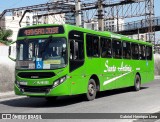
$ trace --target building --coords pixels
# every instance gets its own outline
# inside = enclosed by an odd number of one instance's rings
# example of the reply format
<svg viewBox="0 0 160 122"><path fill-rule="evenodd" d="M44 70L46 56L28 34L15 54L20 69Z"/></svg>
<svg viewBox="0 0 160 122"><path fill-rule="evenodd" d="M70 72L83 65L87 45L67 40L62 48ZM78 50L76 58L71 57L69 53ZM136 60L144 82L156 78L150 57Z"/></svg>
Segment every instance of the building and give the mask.
<svg viewBox="0 0 160 122"><path fill-rule="evenodd" d="M118 22L119 25L118 28L117 27L117 19L113 19L115 20L108 20L104 21L104 30L106 31L117 32L117 29L119 30L119 31L123 29L123 26L120 26L124 23L124 19L119 19ZM85 22L84 24L84 28L95 30L98 30L98 20L96 19L94 19L89 22Z"/></svg>
<svg viewBox="0 0 160 122"><path fill-rule="evenodd" d="M104 22L105 30L109 31L114 32L120 31L124 29L124 27L122 26L124 22L124 19L115 19L111 20L107 20ZM117 23L119 25L117 28Z"/></svg>
<svg viewBox="0 0 160 122"><path fill-rule="evenodd" d="M0 27L4 29L10 29L14 32L13 33L12 37L9 38L10 40L15 41L17 37L17 35L19 28L29 25L28 24L27 21L28 15L29 17L34 16L30 13L27 13L22 21L21 26L21 27L20 26L19 21L20 21L23 14L23 11L15 11L17 12L13 12L12 15L8 15L3 17L0 21Z"/></svg>
<svg viewBox="0 0 160 122"><path fill-rule="evenodd" d="M98 30L98 21L95 19L94 19L89 22L84 22L84 28L90 29L93 30Z"/></svg>
<svg viewBox="0 0 160 122"><path fill-rule="evenodd" d="M13 13L11 14L13 15L8 15L3 17L0 21L0 27L6 29L10 29L14 32L13 33L12 37L9 38L10 40L15 41L17 37L18 31L21 27L29 26L39 24L64 24L65 22L65 18L66 18L65 14L50 15L46 16L40 15L42 16L38 16L34 13L26 13L21 22L22 23L19 23L23 15L24 11L17 11Z"/></svg>

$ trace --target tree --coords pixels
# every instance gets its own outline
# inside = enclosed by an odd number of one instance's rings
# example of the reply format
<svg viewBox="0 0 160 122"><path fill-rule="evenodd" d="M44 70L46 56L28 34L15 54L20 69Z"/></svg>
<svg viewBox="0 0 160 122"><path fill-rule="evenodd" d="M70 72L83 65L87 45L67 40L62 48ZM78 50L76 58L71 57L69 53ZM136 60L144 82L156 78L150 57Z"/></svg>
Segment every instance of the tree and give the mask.
<svg viewBox="0 0 160 122"><path fill-rule="evenodd" d="M6 45L10 43L12 40L7 39L12 36L13 32L12 30L8 29L0 29L0 42L6 44Z"/></svg>

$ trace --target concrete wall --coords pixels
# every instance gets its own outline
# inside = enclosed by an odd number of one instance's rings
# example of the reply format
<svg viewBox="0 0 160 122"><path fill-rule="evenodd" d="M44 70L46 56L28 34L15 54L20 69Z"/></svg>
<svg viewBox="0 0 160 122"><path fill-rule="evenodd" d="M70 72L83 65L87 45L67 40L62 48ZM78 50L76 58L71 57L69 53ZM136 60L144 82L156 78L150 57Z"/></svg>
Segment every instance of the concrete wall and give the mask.
<svg viewBox="0 0 160 122"><path fill-rule="evenodd" d="M160 54L154 54L155 64L155 75L160 75Z"/></svg>
<svg viewBox="0 0 160 122"><path fill-rule="evenodd" d="M14 80L15 79L14 76L15 63L8 58L8 46L0 46L0 93L2 92L11 91L13 90L13 86Z"/></svg>

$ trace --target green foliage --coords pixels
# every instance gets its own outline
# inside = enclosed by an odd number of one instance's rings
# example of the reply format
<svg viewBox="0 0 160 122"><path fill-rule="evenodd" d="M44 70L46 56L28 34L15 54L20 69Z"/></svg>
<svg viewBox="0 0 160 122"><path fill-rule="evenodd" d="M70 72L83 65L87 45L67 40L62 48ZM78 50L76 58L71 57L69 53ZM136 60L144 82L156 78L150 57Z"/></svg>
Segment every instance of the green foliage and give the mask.
<svg viewBox="0 0 160 122"><path fill-rule="evenodd" d="M8 45L13 41L8 39L8 38L12 36L13 32L12 30L8 29L0 29L0 42L6 44L4 45Z"/></svg>

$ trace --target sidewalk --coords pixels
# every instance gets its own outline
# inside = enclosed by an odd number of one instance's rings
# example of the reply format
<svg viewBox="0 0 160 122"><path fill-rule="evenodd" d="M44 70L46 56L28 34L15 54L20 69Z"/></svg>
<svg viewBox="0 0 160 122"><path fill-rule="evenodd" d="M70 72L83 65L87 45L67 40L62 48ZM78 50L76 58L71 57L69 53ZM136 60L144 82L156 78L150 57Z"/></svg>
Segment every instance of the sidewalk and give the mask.
<svg viewBox="0 0 160 122"><path fill-rule="evenodd" d="M14 91L8 91L10 92L6 92L0 93L0 99L5 98L12 97L16 97L16 94L15 96Z"/></svg>

